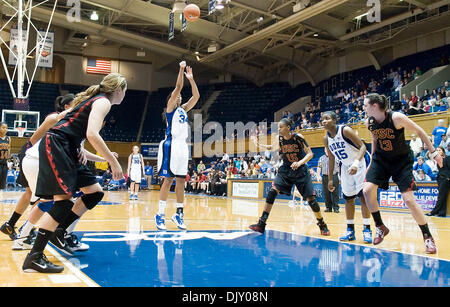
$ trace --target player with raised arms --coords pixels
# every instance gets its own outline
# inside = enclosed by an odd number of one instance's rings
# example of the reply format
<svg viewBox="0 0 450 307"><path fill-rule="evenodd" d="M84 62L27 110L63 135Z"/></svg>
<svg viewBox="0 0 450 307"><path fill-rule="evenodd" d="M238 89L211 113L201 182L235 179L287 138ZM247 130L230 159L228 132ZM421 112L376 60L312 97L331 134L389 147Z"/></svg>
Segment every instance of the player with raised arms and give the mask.
<svg viewBox="0 0 450 307"><path fill-rule="evenodd" d="M167 107L164 114L167 122L166 137L159 145L158 160L158 172L159 176L164 177L159 196L159 207L158 212L155 216L156 226L159 230L166 230L165 219L165 211L168 194L173 181L173 177L175 177L176 183L175 191L176 195L176 212L171 219L179 229L185 230L183 206L184 200L184 184L188 170L189 152L187 141L189 134L188 112L195 106L200 97L198 89L193 76L192 67L186 66L186 62L183 61L178 64L180 66L175 88L169 96L167 102ZM186 103L182 104L181 92L184 82L184 75L189 80L192 90L192 96Z"/></svg>

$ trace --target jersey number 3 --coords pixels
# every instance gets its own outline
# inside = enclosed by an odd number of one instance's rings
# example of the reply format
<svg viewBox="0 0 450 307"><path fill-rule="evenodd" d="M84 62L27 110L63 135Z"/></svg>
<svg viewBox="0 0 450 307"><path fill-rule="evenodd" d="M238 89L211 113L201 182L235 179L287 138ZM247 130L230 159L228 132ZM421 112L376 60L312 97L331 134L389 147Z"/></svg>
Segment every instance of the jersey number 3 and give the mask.
<svg viewBox="0 0 450 307"><path fill-rule="evenodd" d="M180 114L180 118L179 122L182 123L184 123L188 121L186 116L184 114Z"/></svg>
<svg viewBox="0 0 450 307"><path fill-rule="evenodd" d="M379 144L381 149L384 151L392 151L393 149L392 142L389 140L379 140Z"/></svg>

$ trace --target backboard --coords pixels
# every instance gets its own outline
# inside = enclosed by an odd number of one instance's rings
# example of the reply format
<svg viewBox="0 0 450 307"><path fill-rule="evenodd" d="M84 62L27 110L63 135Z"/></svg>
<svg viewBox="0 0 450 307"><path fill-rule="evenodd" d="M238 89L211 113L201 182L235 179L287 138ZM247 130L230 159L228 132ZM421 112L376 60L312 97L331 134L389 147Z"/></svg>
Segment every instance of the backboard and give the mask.
<svg viewBox="0 0 450 307"><path fill-rule="evenodd" d="M31 136L37 129L40 123L40 112L31 111L9 110L4 109L2 112L2 121L7 123L8 127L7 134L12 136L27 137Z"/></svg>

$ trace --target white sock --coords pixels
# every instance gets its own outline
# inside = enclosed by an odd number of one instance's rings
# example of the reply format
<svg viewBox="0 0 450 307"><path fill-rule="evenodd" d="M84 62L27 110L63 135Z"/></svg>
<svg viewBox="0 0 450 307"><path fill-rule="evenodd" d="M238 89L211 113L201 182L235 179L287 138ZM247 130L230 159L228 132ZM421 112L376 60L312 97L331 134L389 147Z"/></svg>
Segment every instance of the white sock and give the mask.
<svg viewBox="0 0 450 307"><path fill-rule="evenodd" d="M371 223L371 219L369 218L363 218L363 225L369 225L369 227Z"/></svg>
<svg viewBox="0 0 450 307"><path fill-rule="evenodd" d="M74 229L78 223L80 219L79 218L73 222L66 230L68 234L72 233L74 230Z"/></svg>
<svg viewBox="0 0 450 307"><path fill-rule="evenodd" d="M160 200L159 203L159 207L158 214L165 214L166 202L167 201L164 201Z"/></svg>
<svg viewBox="0 0 450 307"><path fill-rule="evenodd" d="M18 236L18 238L22 238L27 237L30 233L34 225L32 224L27 220L25 224L23 226L21 231Z"/></svg>
<svg viewBox="0 0 450 307"><path fill-rule="evenodd" d="M354 220L347 220L347 224L353 224L354 226Z"/></svg>

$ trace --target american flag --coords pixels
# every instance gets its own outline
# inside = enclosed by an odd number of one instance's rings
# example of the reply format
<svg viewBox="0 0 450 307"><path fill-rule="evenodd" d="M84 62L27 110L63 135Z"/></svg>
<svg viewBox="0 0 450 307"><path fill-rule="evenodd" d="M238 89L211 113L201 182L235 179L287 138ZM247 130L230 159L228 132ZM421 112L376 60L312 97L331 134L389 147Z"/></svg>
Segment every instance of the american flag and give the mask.
<svg viewBox="0 0 450 307"><path fill-rule="evenodd" d="M87 65L86 72L88 72L86 73L107 75L111 73L111 62L112 61L108 60L88 59Z"/></svg>

